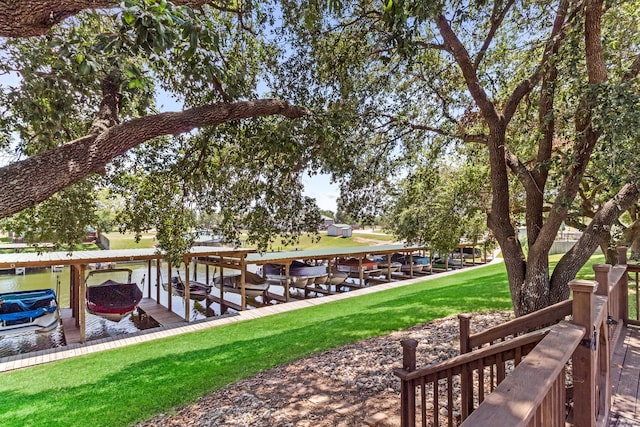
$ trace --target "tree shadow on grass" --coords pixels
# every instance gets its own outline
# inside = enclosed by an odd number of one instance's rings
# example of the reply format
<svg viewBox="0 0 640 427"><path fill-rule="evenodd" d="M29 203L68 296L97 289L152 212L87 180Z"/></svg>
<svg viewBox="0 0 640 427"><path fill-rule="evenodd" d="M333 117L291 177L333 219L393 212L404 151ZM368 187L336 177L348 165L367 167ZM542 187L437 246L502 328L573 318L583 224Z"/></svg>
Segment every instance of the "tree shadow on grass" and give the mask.
<svg viewBox="0 0 640 427"><path fill-rule="evenodd" d="M62 425L125 426L188 403L205 394L279 364L290 362L321 351L408 327L459 312L508 308L511 304L506 284L496 285L495 277L471 277L447 286L433 286L426 282L410 285L397 292L387 291L240 323L49 364L3 375L4 385L0 385L0 423L4 426L46 425ZM72 381L65 381L65 373L73 372ZM85 375L84 382L78 384L78 373ZM47 378L46 382L37 383L39 375Z"/></svg>

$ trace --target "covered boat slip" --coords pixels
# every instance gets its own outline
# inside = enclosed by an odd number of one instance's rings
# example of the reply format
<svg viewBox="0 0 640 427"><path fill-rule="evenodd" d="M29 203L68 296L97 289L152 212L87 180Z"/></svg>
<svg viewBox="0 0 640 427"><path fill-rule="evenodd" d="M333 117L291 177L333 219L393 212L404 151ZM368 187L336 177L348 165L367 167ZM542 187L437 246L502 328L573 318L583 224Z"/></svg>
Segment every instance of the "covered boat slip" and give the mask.
<svg viewBox="0 0 640 427"><path fill-rule="evenodd" d="M0 269L31 268L39 268L63 265L70 266L70 311L71 319L63 319L63 326L67 340L85 342L86 338L86 273L90 266L100 264L107 265L122 262L147 262L147 270L146 279L148 283L153 283L155 276L156 288L156 305L160 305L161 271L161 262L163 258L163 254L155 249L124 249L122 250L59 252L26 253L0 254ZM221 247L193 247L190 252L184 255L186 280L189 275L189 263L194 257L229 256L241 260L248 254L256 251L252 249L236 249ZM166 315L161 317L163 321L174 323L183 319L171 311L171 292L169 292L169 308L164 310ZM188 322L190 313L189 294L189 286L185 290L185 311L184 318ZM147 298L145 302L147 309L151 298L151 286L147 286ZM152 269L155 261L155 275Z"/></svg>
<svg viewBox="0 0 640 427"><path fill-rule="evenodd" d="M371 283L378 283L392 280L391 258L393 254L400 253L411 258L414 254L423 253L426 248L419 246L398 245L368 246L295 251L260 253L250 253L242 257L234 257L227 254L194 257L194 262L214 266L220 268L220 273L223 277L226 269L239 270L241 286L243 289L245 283L244 278L248 265L261 266L263 278L267 276L265 265L279 265L284 267L284 277L281 283L284 289L283 296L266 291L264 297L267 302L271 300L286 302L290 300L292 296L290 290L292 284L290 270L292 263L302 260L307 262L311 265L326 265L326 269L329 283L335 267L337 267L339 260L350 259L357 259L357 268L353 272L351 277L357 279L357 283L347 282L336 286L336 292L342 287L356 288L363 287L367 281ZM370 278L372 271L362 267L363 263L367 264L368 256L382 256L389 268L375 269L376 274L385 277L380 279ZM306 296L311 292L322 294L334 293L315 284L310 284L303 287ZM393 278L400 279L411 278L421 273L409 269L406 274L394 273ZM246 293L242 292L242 303L240 309L246 309Z"/></svg>
<svg viewBox="0 0 640 427"><path fill-rule="evenodd" d="M87 309L87 274L93 266L130 262L146 262L145 282L146 294L137 307L138 314L152 318L161 325L172 325L190 320L192 300L197 300L196 295L190 295L193 285L198 285L198 264L205 266L206 276L204 285L213 285L217 280L220 284L215 295L206 295L207 309L211 303L218 303L223 314L228 307L238 311L247 309L247 299L251 306L269 305L278 302L285 302L302 297L298 294L292 296L289 288L290 282L285 280L283 288L272 286L273 293L265 287L261 296L262 302L255 301L256 283L251 279L256 275L249 271L268 264L282 265L287 279L290 265L297 260L304 260L311 265L327 267L326 280L341 273L331 271L342 260L351 259L358 268L351 273L351 279L340 284L327 280L326 285L309 284L302 287L306 297L312 292L318 295L326 295L349 288L357 288L370 284L413 277L418 274L426 274L410 271L392 272L390 260L393 254L402 254L410 258L424 252L424 247L399 245L358 247L256 254L255 249L239 249L203 246L194 247L183 257L179 275L183 281L182 296L177 296L184 307L184 318L173 312L172 265L163 263L163 254L155 249L134 249L95 251L24 253L0 254L0 268L39 268L63 265L70 267L69 292L71 310L63 310L62 323L67 344L86 341ZM373 255L390 267L367 270L362 266ZM217 277L210 277L210 266L220 268ZM160 293L164 283L167 287L167 294ZM233 298L225 297L230 291L237 294ZM234 283L235 287L227 287L224 283ZM166 299L166 306L161 303L161 296ZM152 290L155 281L155 296ZM267 278L263 271L262 278Z"/></svg>
<svg viewBox="0 0 640 427"><path fill-rule="evenodd" d="M489 262L492 258L487 249L488 242L479 242L475 243L463 243L459 244L457 250L452 253L452 257L464 260L464 263L469 265L482 264Z"/></svg>

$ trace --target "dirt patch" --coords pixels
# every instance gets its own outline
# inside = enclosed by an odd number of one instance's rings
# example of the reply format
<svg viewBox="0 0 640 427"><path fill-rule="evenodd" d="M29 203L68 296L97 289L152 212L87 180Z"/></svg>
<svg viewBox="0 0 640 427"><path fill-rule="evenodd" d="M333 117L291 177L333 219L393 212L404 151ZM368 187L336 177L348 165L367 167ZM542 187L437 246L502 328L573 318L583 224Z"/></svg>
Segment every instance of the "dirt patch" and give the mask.
<svg viewBox="0 0 640 427"><path fill-rule="evenodd" d="M292 427L307 426L312 427L357 426L371 425L382 426L400 426L399 410L400 402L399 379L393 375L393 369L401 366L402 353L399 340L410 338L418 340L418 368L442 361L458 354L458 318L453 316L400 331L321 353L286 365L279 366L205 396L194 403L177 409L171 414L162 414L138 425L147 427L154 426L246 426L269 427L273 426ZM474 315L472 325L474 332L508 321L513 317L511 312L493 312Z"/></svg>

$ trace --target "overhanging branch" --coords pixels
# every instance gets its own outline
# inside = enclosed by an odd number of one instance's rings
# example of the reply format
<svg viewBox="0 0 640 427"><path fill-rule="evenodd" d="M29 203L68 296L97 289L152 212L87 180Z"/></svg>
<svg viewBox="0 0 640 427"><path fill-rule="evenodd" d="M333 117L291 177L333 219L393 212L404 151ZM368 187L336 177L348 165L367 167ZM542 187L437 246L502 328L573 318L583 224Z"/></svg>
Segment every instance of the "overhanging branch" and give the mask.
<svg viewBox="0 0 640 427"><path fill-rule="evenodd" d="M508 123L513 116L521 100L537 85L541 78L549 60L558 49L564 38L565 32L570 21L567 17L567 13L569 6L571 0L564 0L560 2L558 11L554 20L552 31L546 43L544 52L539 64L529 77L520 82L507 101L503 109L503 115ZM576 12L577 8L570 15Z"/></svg>
<svg viewBox="0 0 640 427"><path fill-rule="evenodd" d="M219 103L194 108L180 112L167 112L135 119L114 126L99 134L91 134L40 155L0 168L0 180L3 184L0 194L0 217L8 217L45 200L55 193L93 173L100 172L111 160L144 142L159 136L181 134L203 126L213 126L236 120L274 115L279 115L289 118L299 118L309 114L305 108L291 105L283 101L274 99L259 100L230 103Z"/></svg>
<svg viewBox="0 0 640 427"><path fill-rule="evenodd" d="M29 37L43 35L52 27L84 10L94 9L106 9L119 7L119 2L111 0L0 0L0 37ZM233 7L227 6L224 0L215 3L210 0L173 0L173 5L187 5L195 7L206 5L222 11L232 12L241 15L241 11Z"/></svg>

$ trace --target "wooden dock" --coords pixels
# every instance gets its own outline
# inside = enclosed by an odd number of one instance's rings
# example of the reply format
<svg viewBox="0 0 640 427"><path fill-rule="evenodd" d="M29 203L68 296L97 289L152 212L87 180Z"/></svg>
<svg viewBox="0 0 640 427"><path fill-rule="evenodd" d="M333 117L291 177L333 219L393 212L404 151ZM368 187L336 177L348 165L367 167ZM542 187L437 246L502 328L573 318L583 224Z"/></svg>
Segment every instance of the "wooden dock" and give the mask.
<svg viewBox="0 0 640 427"><path fill-rule="evenodd" d="M66 345L81 343L80 328L75 324L75 320L72 316L72 312L71 309L60 309L60 316Z"/></svg>
<svg viewBox="0 0 640 427"><path fill-rule="evenodd" d="M138 313L145 314L150 317L162 326L177 325L175 324L185 323L184 318L169 310L164 306L158 303L154 300L150 298L143 298L138 307Z"/></svg>
<svg viewBox="0 0 640 427"><path fill-rule="evenodd" d="M220 305L222 314L226 313L227 308L231 308L234 310L238 311L242 311L242 307L241 306L237 304L227 300L223 300L220 298L216 296L212 295L208 295L206 299L207 301L207 306L211 304L210 303L214 302Z"/></svg>

